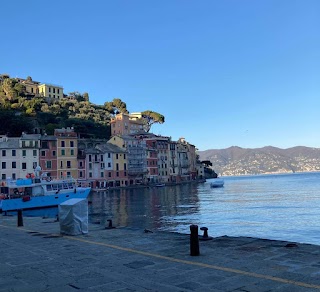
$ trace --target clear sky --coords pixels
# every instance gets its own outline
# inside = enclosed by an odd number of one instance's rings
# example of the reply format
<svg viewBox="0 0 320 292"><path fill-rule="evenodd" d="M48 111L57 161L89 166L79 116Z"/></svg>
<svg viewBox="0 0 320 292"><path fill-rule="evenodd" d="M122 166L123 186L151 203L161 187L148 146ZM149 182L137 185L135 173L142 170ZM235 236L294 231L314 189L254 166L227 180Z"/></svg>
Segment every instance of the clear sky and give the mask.
<svg viewBox="0 0 320 292"><path fill-rule="evenodd" d="M130 112L152 110L165 115L166 123L152 127L152 132L177 139L181 136L201 150L226 148L232 146L252 148L270 145L283 148L301 145L320 148L320 0L223 0L180 1L170 0L126 0L92 0L18 1L1 1L0 26L0 73L6 73L13 77L31 77L37 81L63 85L65 93L76 91L89 93L91 103L102 104L115 98L122 98Z"/></svg>

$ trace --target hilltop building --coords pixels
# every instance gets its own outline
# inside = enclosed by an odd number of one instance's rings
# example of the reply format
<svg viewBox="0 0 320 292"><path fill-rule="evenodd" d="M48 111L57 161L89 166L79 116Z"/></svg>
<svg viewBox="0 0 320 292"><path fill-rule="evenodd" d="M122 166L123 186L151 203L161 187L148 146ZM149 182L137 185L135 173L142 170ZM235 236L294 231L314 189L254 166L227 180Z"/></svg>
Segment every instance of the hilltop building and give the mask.
<svg viewBox="0 0 320 292"><path fill-rule="evenodd" d="M31 77L27 77L26 79L20 78L16 78L17 81L25 86L27 94L27 96L32 97L43 97L55 100L55 99L59 99L63 97L63 87L59 85L57 85L35 81L33 81Z"/></svg>
<svg viewBox="0 0 320 292"><path fill-rule="evenodd" d="M114 135L127 135L136 133L140 132L144 132L144 121L142 117L141 113L128 114L122 113L118 113L115 117L111 119L110 123L111 129L111 134Z"/></svg>

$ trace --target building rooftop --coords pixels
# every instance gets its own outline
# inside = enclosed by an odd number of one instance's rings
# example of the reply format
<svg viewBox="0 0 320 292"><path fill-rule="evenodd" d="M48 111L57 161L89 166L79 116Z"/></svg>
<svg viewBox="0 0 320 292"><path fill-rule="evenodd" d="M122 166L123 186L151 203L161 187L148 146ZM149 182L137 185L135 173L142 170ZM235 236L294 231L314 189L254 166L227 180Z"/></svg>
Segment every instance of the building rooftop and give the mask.
<svg viewBox="0 0 320 292"><path fill-rule="evenodd" d="M30 134L22 133L22 135L20 139L21 140L40 140L41 138L41 134Z"/></svg>
<svg viewBox="0 0 320 292"><path fill-rule="evenodd" d="M8 138L5 140L1 140L0 138L0 149L12 149L19 148L19 142L20 138Z"/></svg>

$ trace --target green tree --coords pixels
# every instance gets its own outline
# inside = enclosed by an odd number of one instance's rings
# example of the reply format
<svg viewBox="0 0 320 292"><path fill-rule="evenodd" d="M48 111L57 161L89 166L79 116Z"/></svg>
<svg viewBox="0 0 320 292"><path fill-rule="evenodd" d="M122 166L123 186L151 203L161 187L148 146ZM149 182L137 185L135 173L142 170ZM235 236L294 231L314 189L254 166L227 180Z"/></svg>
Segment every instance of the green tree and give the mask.
<svg viewBox="0 0 320 292"><path fill-rule="evenodd" d="M143 112L142 113L142 117L145 123L145 124L144 128L146 132L149 132L153 124L157 123L161 124L165 122L165 117L162 115L156 112L150 111L152 110L148 110Z"/></svg>

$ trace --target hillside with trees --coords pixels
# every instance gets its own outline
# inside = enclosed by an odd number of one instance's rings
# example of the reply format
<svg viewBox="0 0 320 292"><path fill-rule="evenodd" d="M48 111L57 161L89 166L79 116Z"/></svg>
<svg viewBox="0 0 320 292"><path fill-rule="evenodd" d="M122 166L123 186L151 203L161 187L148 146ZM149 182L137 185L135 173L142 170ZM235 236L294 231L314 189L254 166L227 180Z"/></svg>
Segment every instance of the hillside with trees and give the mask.
<svg viewBox="0 0 320 292"><path fill-rule="evenodd" d="M201 160L210 161L214 170L221 175L247 175L273 173L286 173L303 172L320 171L320 149L301 146L285 149L269 146L261 148L250 149L235 146L225 149L212 149L204 151L198 151L198 154Z"/></svg>
<svg viewBox="0 0 320 292"><path fill-rule="evenodd" d="M48 134L53 134L54 128L70 127L74 127L75 131L82 137L89 138L104 138L108 139L110 136L110 119L119 113L129 113L125 102L118 98L106 102L102 105L97 105L91 102L88 93L72 92L57 100L46 97L41 97L28 93L25 86L16 79L4 74L0 76L0 122L2 126L0 129L0 135L5 134L9 136L20 136L21 132L34 133L36 129L40 129ZM164 123L164 116L150 110L142 112L147 131L153 123ZM26 79L32 81L31 76Z"/></svg>

